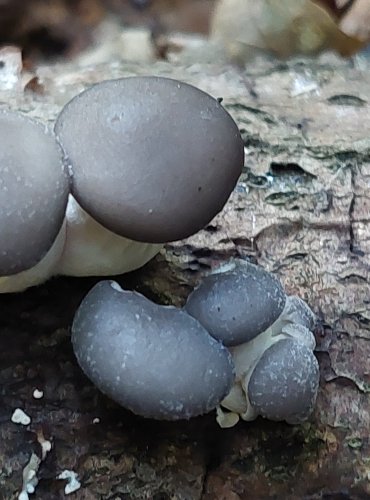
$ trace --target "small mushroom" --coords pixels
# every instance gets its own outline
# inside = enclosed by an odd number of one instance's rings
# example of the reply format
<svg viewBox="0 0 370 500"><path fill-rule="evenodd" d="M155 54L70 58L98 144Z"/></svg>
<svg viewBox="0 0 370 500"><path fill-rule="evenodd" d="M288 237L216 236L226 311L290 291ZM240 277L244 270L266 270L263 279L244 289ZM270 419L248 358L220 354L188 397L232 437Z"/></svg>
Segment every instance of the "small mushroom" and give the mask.
<svg viewBox="0 0 370 500"><path fill-rule="evenodd" d="M319 376L317 360L314 356L315 338L311 330L314 326L316 317L306 303L297 296L287 297L280 282L275 276L259 267L237 258L205 278L203 282L189 295L185 310L199 321L211 335L229 348L233 358L236 376L233 386L217 409L217 421L221 427L235 426L240 418L247 421L255 419L259 415L276 420L285 420L289 423L296 423L310 417L317 395Z"/></svg>
<svg viewBox="0 0 370 500"><path fill-rule="evenodd" d="M167 420L185 419L206 413L215 408L230 390L234 380L233 364L230 353L222 344L213 339L201 325L184 311L173 307L156 305L138 293L122 290L116 282L102 281L93 288L83 301L76 314L72 328L72 341L77 360L85 373L100 390L123 406L141 416Z"/></svg>
<svg viewBox="0 0 370 500"><path fill-rule="evenodd" d="M318 363L311 349L305 345L292 339L284 339L275 343L264 352L253 371L248 384L248 392L249 400L256 413L271 420L283 420L291 424L297 424L307 419L313 411L317 395L319 383L319 368Z"/></svg>
<svg viewBox="0 0 370 500"><path fill-rule="evenodd" d="M296 376L294 366L290 365L288 360L281 359L286 355L286 349L269 351L272 347L286 339L294 343L294 350L299 351L305 358L306 364L302 364L301 380L302 384L295 392L298 398L299 388L302 392L302 397L312 391L312 406L304 406L302 398L302 410L300 416L301 422L309 417L315 401L318 387L318 380L317 361L313 354L316 344L314 335L305 325L309 316L313 318L313 313L305 303L295 297L288 296L284 310L278 319L266 330L250 341L230 348L234 362L236 374L234 386L226 398L222 401L217 413L217 421L221 427L229 427L235 425L240 417L244 420L249 421L254 419L259 415L268 416L262 405L254 406L250 397L250 381L253 375L255 381L260 368L269 364L270 368L270 378L276 380L277 387L270 387L271 391L283 390L282 385L284 381L295 380ZM281 415L281 420L285 420L289 423L298 423L297 416L289 413L296 402L293 400L290 406L288 401L285 415L283 415L280 408L276 409L274 420L279 420ZM256 391L252 393L253 402L257 402ZM275 363L276 356L280 356L280 366ZM271 405L269 415L273 415L273 409ZM304 312L303 316L299 316L298 311ZM224 412L222 408L226 408L230 412ZM317 377L315 386L315 375ZM263 360L262 365L258 365Z"/></svg>
<svg viewBox="0 0 370 500"><path fill-rule="evenodd" d="M55 130L73 172L72 194L82 209L105 228L121 236L140 242L161 244L190 236L205 226L223 208L241 173L244 162L244 149L242 140L236 124L217 100L193 86L172 79L146 76L106 81L95 85L74 98L66 105L57 119Z"/></svg>
<svg viewBox="0 0 370 500"><path fill-rule="evenodd" d="M190 295L185 306L186 311L200 322L212 336L227 346L234 346L242 344L251 340L272 325L282 312L286 301L286 296L282 286L277 277L260 267L241 260L235 260L230 269L225 272L217 272L206 277L203 281Z"/></svg>
<svg viewBox="0 0 370 500"><path fill-rule="evenodd" d="M48 278L55 263L60 257L63 247L65 229L63 225L69 190L69 177L62 163L62 153L53 135L42 125L18 113L7 111L0 111L0 139L1 143L0 164L0 292L18 291L43 281Z"/></svg>

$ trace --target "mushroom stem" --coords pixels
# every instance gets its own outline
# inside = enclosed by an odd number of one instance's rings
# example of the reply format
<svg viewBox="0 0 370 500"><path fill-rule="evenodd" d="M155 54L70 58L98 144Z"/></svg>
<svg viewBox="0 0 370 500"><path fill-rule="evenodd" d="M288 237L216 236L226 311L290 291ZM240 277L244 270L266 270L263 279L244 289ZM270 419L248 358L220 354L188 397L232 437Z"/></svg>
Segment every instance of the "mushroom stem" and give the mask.
<svg viewBox="0 0 370 500"><path fill-rule="evenodd" d="M67 232L63 253L55 271L55 274L73 276L106 276L122 274L135 270L143 266L159 252L163 245L138 242L122 237L106 229L89 215L77 202L73 196L69 195L66 214Z"/></svg>
<svg viewBox="0 0 370 500"><path fill-rule="evenodd" d="M14 275L6 276L0 276L0 293L14 293L21 292L30 287L40 285L52 277L55 273L55 269L63 251L66 238L66 222L65 220L52 246L40 262L31 268Z"/></svg>
<svg viewBox="0 0 370 500"><path fill-rule="evenodd" d="M143 266L159 252L163 245L145 243L133 241L117 235L106 229L97 222L82 209L73 197L69 194L66 216L62 227L54 243L43 259L33 267L14 275L0 277L0 293L14 293L23 291L30 287L39 285L56 275L81 276L105 276L123 274L137 269Z"/></svg>

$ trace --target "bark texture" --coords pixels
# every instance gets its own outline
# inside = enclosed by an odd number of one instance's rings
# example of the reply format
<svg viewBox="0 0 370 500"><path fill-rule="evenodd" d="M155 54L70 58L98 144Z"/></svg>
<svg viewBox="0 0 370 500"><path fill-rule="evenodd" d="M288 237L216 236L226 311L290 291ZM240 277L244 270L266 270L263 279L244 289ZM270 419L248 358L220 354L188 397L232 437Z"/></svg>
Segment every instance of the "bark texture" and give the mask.
<svg viewBox="0 0 370 500"><path fill-rule="evenodd" d="M75 64L38 68L45 94L17 89L0 91L1 107L10 106L50 123L67 100L95 81L137 74L156 74L182 79L220 97L241 128L246 148L246 168L224 211L204 230L190 239L169 246L140 272L117 278L123 286L136 288L159 302L181 305L192 287L213 266L234 256L247 257L279 275L288 293L301 295L319 316L321 324L316 333L321 374L321 385L317 409L311 421L300 427L262 421L242 423L227 431L218 428L213 415L178 424L147 421L136 417L103 397L82 374L73 356L68 333L77 304L97 280L93 279L58 279L20 295L0 296L0 499L16 499L22 487L22 474L33 453L42 459L42 443L48 439L53 446L39 466L35 499L63 499L65 482L55 477L65 469L77 472L82 486L73 494L75 499L233 499L370 498L370 228L370 72L335 59L283 63L256 62L245 72L215 64L181 66L159 63L148 66L115 61L88 68ZM12 411L19 406L33 419L28 427L11 423ZM33 397L35 387L45 392L41 400Z"/></svg>

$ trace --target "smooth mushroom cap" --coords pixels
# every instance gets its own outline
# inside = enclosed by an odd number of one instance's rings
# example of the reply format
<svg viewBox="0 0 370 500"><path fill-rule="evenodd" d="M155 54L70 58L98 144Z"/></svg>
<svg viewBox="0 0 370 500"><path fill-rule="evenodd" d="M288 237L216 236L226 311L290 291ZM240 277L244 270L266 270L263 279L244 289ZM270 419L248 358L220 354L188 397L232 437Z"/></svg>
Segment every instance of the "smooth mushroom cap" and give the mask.
<svg viewBox="0 0 370 500"><path fill-rule="evenodd" d="M209 275L203 281L189 296L185 308L187 312L198 320L212 336L227 346L234 346L248 342L271 326L283 311L286 299L286 295L280 282L277 277L262 268L242 261L229 271Z"/></svg>
<svg viewBox="0 0 370 500"><path fill-rule="evenodd" d="M244 162L244 149L242 140L236 124L217 100L193 86L172 79L157 77L130 77L96 84L73 99L65 106L57 120L55 130L73 171L73 195L84 210L105 227L124 237L149 243L162 243L188 237L204 227L223 208L241 173Z"/></svg>
<svg viewBox="0 0 370 500"><path fill-rule="evenodd" d="M80 365L86 374L102 392L133 412L141 416L168 420L187 419L210 411L226 396L234 381L234 375L232 359L228 350L212 338L198 322L183 311L173 307L159 306L138 293L123 290L113 281L102 281L93 288L83 301L74 319L72 330L72 339L74 350Z"/></svg>
<svg viewBox="0 0 370 500"><path fill-rule="evenodd" d="M248 386L248 394L250 402L256 413L268 419L277 421L284 420L292 424L300 423L308 418L314 409L319 383L319 368L318 363L311 349L305 345L290 339L285 339L277 342L266 350L257 364L250 378Z"/></svg>
<svg viewBox="0 0 370 500"><path fill-rule="evenodd" d="M8 111L0 111L0 214L0 276L10 276L34 267L45 256L52 246L62 226L69 192L69 179L62 162L62 153L54 137L44 126L17 113Z"/></svg>

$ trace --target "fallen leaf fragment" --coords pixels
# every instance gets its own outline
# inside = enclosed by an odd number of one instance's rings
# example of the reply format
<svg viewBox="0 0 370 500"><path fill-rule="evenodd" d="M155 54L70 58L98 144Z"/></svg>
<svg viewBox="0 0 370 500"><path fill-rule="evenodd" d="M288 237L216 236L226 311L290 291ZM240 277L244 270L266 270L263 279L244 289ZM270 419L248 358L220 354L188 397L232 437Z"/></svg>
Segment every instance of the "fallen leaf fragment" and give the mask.
<svg viewBox="0 0 370 500"><path fill-rule="evenodd" d="M343 32L349 36L365 42L370 42L370 0L356 0L352 5L349 10L339 23L339 27Z"/></svg>
<svg viewBox="0 0 370 500"><path fill-rule="evenodd" d="M286 58L297 54L310 55L319 53L325 50L334 50L343 56L350 56L362 48L364 44L363 40L350 36L340 29L338 24L339 20L328 8L327 2L325 6L310 0L282 0L278 2L274 0L220 0L215 10L212 25L210 38L223 44L231 59L244 63L260 51L266 51L280 58Z"/></svg>

